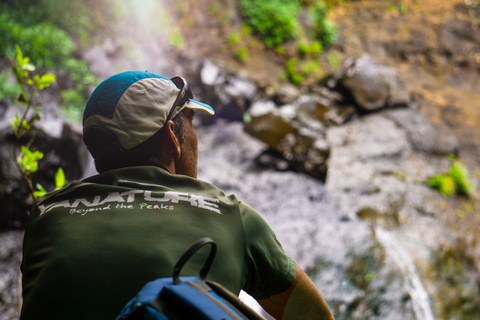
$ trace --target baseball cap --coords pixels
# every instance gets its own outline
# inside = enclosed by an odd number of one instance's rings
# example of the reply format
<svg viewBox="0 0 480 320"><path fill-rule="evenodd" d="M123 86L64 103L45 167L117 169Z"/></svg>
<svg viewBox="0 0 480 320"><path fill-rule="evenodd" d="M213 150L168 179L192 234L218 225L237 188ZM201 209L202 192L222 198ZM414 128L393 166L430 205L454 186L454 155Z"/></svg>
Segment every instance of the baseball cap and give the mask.
<svg viewBox="0 0 480 320"><path fill-rule="evenodd" d="M207 104L193 100L193 94L189 88L187 83L181 76L170 79L160 75L146 71L128 71L111 76L102 82L94 91L88 101L83 116L83 139L89 151L96 160L118 155L139 145L151 137L162 128L167 121L172 119L185 108L202 110L210 115L214 115L214 109Z"/></svg>

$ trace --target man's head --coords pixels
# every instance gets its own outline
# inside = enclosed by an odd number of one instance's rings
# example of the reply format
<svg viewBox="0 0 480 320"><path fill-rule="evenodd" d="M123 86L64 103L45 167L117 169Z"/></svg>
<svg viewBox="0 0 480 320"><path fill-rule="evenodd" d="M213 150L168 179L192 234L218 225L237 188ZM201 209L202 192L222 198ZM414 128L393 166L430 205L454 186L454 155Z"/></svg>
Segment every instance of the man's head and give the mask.
<svg viewBox="0 0 480 320"><path fill-rule="evenodd" d="M191 122L194 113L192 109L198 109L213 115L214 109L203 103L193 100L193 95L186 82L183 78L177 77L169 79L157 74L140 71L129 71L112 76L101 83L93 93L88 102L83 116L83 129L84 141L95 160L98 172L102 172L110 169L127 166L152 164L167 167L173 163L163 163L172 161L182 169L174 171L178 173L192 175L184 171L187 164L182 162L188 156L196 161L196 157L188 155L192 152L197 152L197 138ZM183 135L185 139L185 144L182 140Z"/></svg>

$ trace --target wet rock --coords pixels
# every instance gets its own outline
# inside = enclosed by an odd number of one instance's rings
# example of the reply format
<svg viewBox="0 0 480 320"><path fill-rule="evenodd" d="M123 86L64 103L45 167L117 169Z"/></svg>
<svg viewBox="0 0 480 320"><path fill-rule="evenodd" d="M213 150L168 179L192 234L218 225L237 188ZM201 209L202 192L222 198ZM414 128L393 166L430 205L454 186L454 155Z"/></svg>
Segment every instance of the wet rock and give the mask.
<svg viewBox="0 0 480 320"><path fill-rule="evenodd" d="M251 108L252 120L244 125L246 132L269 145L272 149L278 149L278 147L287 134L296 132L296 129L291 124L288 118L282 116L277 109L266 110L270 104L254 104ZM260 107L261 111L257 111Z"/></svg>
<svg viewBox="0 0 480 320"><path fill-rule="evenodd" d="M296 170L307 173L324 181L327 170L327 161L329 154L329 148L324 138L324 127L318 118L323 115L323 105L315 101L308 99L307 102L299 102L300 106L287 105L280 108L275 108L273 102L259 102L252 104L250 112L253 118L249 122L245 124L245 131L262 141L266 143L272 148L280 152L293 166Z"/></svg>
<svg viewBox="0 0 480 320"><path fill-rule="evenodd" d="M459 146L458 140L455 135L449 133L442 129L431 124L431 122L424 116L418 112L410 109L401 109L391 111L385 114L387 118L391 119L400 127L406 131L408 139L412 146L416 151L434 155L440 155L457 154Z"/></svg>
<svg viewBox="0 0 480 320"><path fill-rule="evenodd" d="M345 123L354 117L356 109L353 105L348 105L350 106L332 106L329 111L328 110L327 117L328 121L334 125L340 125Z"/></svg>

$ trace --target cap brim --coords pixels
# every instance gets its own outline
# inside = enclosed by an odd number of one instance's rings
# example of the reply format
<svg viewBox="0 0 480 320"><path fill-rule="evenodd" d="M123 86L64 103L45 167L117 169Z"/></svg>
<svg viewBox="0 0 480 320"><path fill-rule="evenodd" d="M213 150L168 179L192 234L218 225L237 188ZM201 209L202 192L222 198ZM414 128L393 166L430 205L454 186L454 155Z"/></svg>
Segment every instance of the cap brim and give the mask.
<svg viewBox="0 0 480 320"><path fill-rule="evenodd" d="M192 100L194 99L188 99L190 100L186 103L185 107L192 109L202 110L203 111L211 115L214 115L215 113L214 109L209 105L198 101Z"/></svg>

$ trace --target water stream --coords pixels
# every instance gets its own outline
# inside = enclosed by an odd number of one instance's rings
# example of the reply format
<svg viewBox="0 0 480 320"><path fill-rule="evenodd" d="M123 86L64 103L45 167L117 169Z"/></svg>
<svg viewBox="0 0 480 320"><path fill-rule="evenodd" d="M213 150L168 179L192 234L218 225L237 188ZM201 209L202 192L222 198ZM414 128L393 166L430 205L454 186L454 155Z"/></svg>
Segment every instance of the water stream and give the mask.
<svg viewBox="0 0 480 320"><path fill-rule="evenodd" d="M417 320L435 320L434 314L430 305L430 300L427 292L422 282L418 271L412 258L407 249L397 237L391 232L378 226L375 229L376 239L382 244L385 249L387 254L394 260L401 272L404 279L404 284L406 291L410 294L412 302L413 310Z"/></svg>

